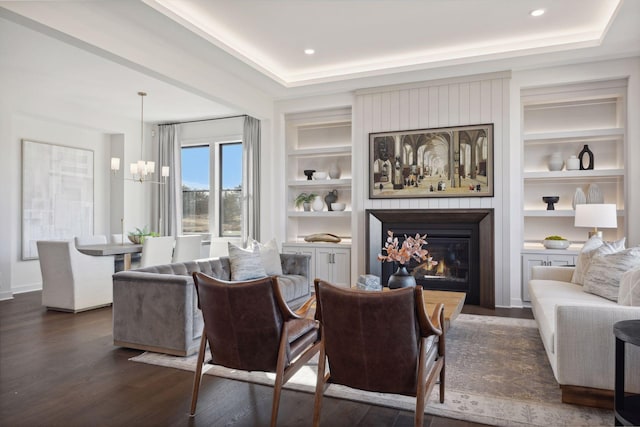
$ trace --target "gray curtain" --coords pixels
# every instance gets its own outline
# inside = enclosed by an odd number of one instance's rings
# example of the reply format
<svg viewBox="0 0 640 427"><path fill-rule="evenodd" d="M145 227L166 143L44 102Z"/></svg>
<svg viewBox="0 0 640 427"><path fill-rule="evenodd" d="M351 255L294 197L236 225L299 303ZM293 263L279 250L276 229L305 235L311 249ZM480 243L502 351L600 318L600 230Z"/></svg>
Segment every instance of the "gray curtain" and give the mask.
<svg viewBox="0 0 640 427"><path fill-rule="evenodd" d="M182 234L182 202L181 179L181 151L180 142L178 137L179 129L179 125L174 124L172 125L159 125L159 153L158 157L159 163L157 167L158 175L162 181L161 170L162 166L169 166L169 177L165 179L166 185L159 185L156 207L157 231L164 236L176 236Z"/></svg>
<svg viewBox="0 0 640 427"><path fill-rule="evenodd" d="M259 205L260 187L259 183L260 177L260 163L259 159L261 134L260 129L260 121L252 116L245 117L243 133L243 167L242 188L243 192L242 223L242 242L245 247L252 237L260 241L260 224Z"/></svg>

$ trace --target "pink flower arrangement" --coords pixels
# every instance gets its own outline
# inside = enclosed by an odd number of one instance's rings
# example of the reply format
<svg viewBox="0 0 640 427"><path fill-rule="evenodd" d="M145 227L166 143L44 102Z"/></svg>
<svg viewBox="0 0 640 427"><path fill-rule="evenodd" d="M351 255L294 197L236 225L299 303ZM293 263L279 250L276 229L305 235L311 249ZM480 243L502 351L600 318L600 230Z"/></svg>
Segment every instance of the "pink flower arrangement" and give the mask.
<svg viewBox="0 0 640 427"><path fill-rule="evenodd" d="M386 252L386 255L378 254L378 261L397 262L403 265L409 262L411 258L412 258L418 261L423 261L427 259L428 251L422 248L422 246L427 244L426 240L426 233L423 237L416 233L415 237L407 237L406 235L401 247L399 247L399 242L397 237L394 237L393 231L388 231L388 237L384 247L382 250Z"/></svg>

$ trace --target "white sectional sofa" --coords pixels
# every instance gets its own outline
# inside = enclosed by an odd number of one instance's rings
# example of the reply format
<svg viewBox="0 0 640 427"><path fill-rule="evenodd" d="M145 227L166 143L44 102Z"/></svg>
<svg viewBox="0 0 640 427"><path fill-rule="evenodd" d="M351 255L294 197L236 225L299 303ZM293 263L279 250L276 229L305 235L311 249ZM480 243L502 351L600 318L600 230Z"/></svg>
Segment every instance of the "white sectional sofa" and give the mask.
<svg viewBox="0 0 640 427"><path fill-rule="evenodd" d="M613 407L613 400L615 357L615 338L613 334L613 325L620 320L640 319L640 306L621 305L611 300L583 291L583 286L571 282L574 268L566 267L539 266L532 269L532 278L529 283L532 308L544 346L556 379L562 390L562 401L566 403L586 404L592 406ZM626 352L626 392L640 393L640 348L628 345ZM622 277L622 281L631 282L636 286L640 286L640 268L626 272Z"/></svg>

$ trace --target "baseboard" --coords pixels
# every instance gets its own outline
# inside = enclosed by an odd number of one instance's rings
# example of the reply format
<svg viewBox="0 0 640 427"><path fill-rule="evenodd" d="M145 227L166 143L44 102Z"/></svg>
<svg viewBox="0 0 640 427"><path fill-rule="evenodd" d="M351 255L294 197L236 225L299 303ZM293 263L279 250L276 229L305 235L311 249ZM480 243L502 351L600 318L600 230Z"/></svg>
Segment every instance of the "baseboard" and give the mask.
<svg viewBox="0 0 640 427"><path fill-rule="evenodd" d="M17 294L36 291L41 291L42 289L42 284L43 283L39 282L37 283L27 284L12 288L12 292L13 294Z"/></svg>
<svg viewBox="0 0 640 427"><path fill-rule="evenodd" d="M562 402L564 403L608 409L613 409L614 403L614 394L613 390L600 389L585 387L566 385L560 385L562 396Z"/></svg>
<svg viewBox="0 0 640 427"><path fill-rule="evenodd" d="M9 291L4 291L0 292L0 301L13 299L13 292Z"/></svg>

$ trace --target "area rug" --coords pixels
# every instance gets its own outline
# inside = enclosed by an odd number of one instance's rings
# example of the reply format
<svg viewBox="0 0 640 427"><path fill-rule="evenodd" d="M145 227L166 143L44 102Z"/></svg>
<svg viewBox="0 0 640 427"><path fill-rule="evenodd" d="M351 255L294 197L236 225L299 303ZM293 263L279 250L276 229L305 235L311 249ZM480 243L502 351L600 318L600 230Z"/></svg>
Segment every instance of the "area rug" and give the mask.
<svg viewBox="0 0 640 427"><path fill-rule="evenodd" d="M460 314L447 333L446 348L446 379L445 404L439 404L438 386L434 388L425 409L427 414L493 425L507 426L526 425L546 426L611 425L613 418L613 411L563 404L560 400L560 393L533 320ZM330 385L325 396L414 411L415 399L403 396L358 391L337 385ZM132 361L194 371L197 355L182 357L147 352L131 359ZM274 377L271 373L237 371L217 366L209 366L205 373L232 379L272 386ZM289 389L313 393L315 389L317 360L312 360L295 375L284 387Z"/></svg>

